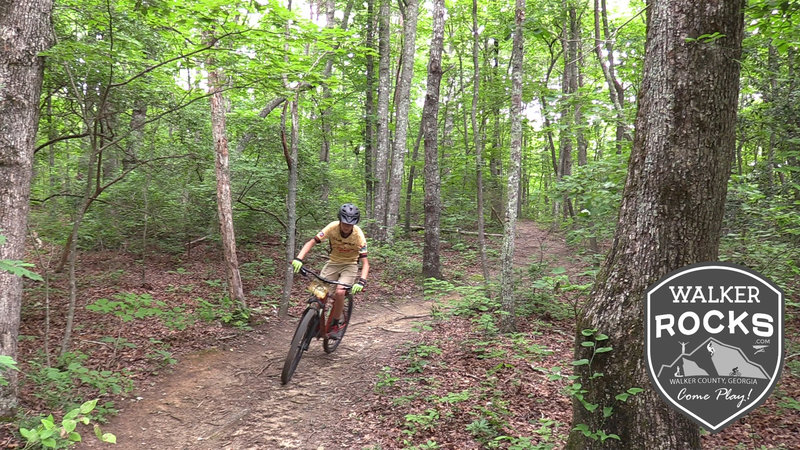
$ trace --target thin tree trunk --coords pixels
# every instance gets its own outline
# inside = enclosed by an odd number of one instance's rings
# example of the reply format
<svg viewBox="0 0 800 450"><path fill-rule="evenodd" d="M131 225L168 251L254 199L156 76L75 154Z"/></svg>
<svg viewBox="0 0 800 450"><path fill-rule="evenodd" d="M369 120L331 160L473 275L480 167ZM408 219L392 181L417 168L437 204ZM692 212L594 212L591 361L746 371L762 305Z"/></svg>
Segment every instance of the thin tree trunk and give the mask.
<svg viewBox="0 0 800 450"><path fill-rule="evenodd" d="M322 139L319 158L324 168L321 178L321 188L320 197L323 204L327 206L330 188L329 186L328 165L330 158L330 142L331 136L330 107L325 106L321 113L320 119L322 126ZM331 93L327 81L330 77L332 73L334 60L333 56L328 56L322 76L323 98L325 101L331 97ZM326 27L331 30L336 28L335 18L336 4L335 0L326 0ZM345 10L343 19L341 25L342 30L347 31L349 16L353 4L353 0L349 0ZM323 103L327 106L327 100ZM336 48L340 47L337 43Z"/></svg>
<svg viewBox="0 0 800 450"><path fill-rule="evenodd" d="M423 124L421 121L412 154L412 160L410 166L406 191L405 212L405 230L406 234L409 234L411 230L410 220L411 214L411 203L416 170L416 164L418 157L418 152L423 134Z"/></svg>
<svg viewBox="0 0 800 450"><path fill-rule="evenodd" d="M441 214L440 179L438 160L438 126L439 94L442 72L441 60L442 60L444 32L444 17L445 11L444 0L434 0L433 17L433 26L428 69L427 90L422 114L425 142L425 200L424 204L425 214L425 240L423 252L423 276L427 278L441 278L440 249L440 218Z"/></svg>
<svg viewBox="0 0 800 450"><path fill-rule="evenodd" d="M375 90L374 59L372 51L368 51L365 57L366 64L365 77L366 100L365 109L365 194L367 217L374 218L375 189L374 180L374 165L375 143L376 139L375 132L376 123L374 94ZM365 45L368 50L374 50L374 24L375 20L374 7L375 0L367 0L367 21L366 40Z"/></svg>
<svg viewBox="0 0 800 450"><path fill-rule="evenodd" d="M617 434L621 440L592 441L579 431L572 431L567 445L569 449L613 448L682 449L700 448L699 428L690 420L666 405L652 387L644 367L643 299L646 288L669 272L692 263L717 260L728 179L735 150L736 117L743 25L742 2L697 2L693 0L656 1L649 2L644 68L633 146L616 232L611 249L602 267L587 305L580 315L577 329L575 359L591 358L590 349L581 346L581 330L593 329L608 336L607 344L613 351L593 356L591 366L575 366L576 380L586 390L583 401L600 405L594 412L588 411L580 401L573 400L573 424L586 424L590 431L602 430L607 434ZM711 28L725 36L712 44L687 42L686 37ZM616 395L633 387L645 389L632 402L613 401ZM613 414L606 418L602 412L605 407L613 407ZM692 105L691 111L680 105Z"/></svg>
<svg viewBox="0 0 800 450"><path fill-rule="evenodd" d="M73 330L75 310L77 299L77 286L76 273L78 233L83 220L90 206L97 197L99 188L95 183L95 173L99 176L100 164L98 160L97 139L96 133L91 133L89 141L89 158L87 166L86 186L81 206L73 223L72 229L67 241L68 245L62 254L61 264L68 264L69 303L67 308L65 328L61 343L60 356L64 356L69 350L71 343L71 334ZM66 261L63 260L66 255Z"/></svg>
<svg viewBox="0 0 800 450"><path fill-rule="evenodd" d="M388 241L392 241L394 228L397 224L399 214L400 196L404 171L404 163L407 150L407 139L409 119L410 95L411 84L413 79L414 61L417 21L419 5L417 0L408 0L405 10L405 16L403 24L404 43L402 57L402 69L396 89L397 99L395 122L395 136L392 166L388 194L388 209L386 225L386 236Z"/></svg>
<svg viewBox="0 0 800 450"><path fill-rule="evenodd" d="M298 115L299 99L299 92L297 92L292 103L291 116L292 127L291 132L291 144L289 152L287 154L287 164L289 168L287 203L287 225L286 260L291 261L294 257L296 253L296 230L297 214L296 210L297 200L298 168L297 170L298 159L299 121ZM293 270L291 265L287 265L283 295L283 299L279 311L280 317L285 317L288 312L289 302L293 278ZM286 107L285 105L281 123L284 149L286 152L285 133L285 127Z"/></svg>
<svg viewBox="0 0 800 450"><path fill-rule="evenodd" d="M507 185L508 193L508 200L505 213L504 234L502 251L501 290L501 306L503 314L501 321L501 331L506 332L511 332L515 330L515 306L513 268L513 264L519 190L519 183L521 172L522 124L522 76L524 47L523 26L525 14L525 0L516 0L515 13L515 25L511 61L511 77L512 83L510 111L511 128L510 145L510 166Z"/></svg>
<svg viewBox="0 0 800 450"><path fill-rule="evenodd" d="M484 277L484 282L488 285L489 279L488 264L486 252L484 209L483 176L483 143L478 126L477 115L480 87L479 41L477 5L477 0L472 0L472 21L473 43L472 51L473 71L473 91L471 111L471 119L473 143L475 149L476 159L477 209L476 213L478 222L477 224L482 273Z"/></svg>
<svg viewBox="0 0 800 450"><path fill-rule="evenodd" d="M226 274L230 299L242 310L246 309L245 298L239 270L232 210L230 168L229 170L229 150L226 132L225 105L221 90L221 68L209 72L209 84L212 131L216 158L215 165L217 184L217 202Z"/></svg>
<svg viewBox="0 0 800 450"><path fill-rule="evenodd" d="M380 0L379 21L379 73L377 119L377 132L378 142L375 160L375 197L374 218L376 222L376 227L372 234L379 242L387 239L386 227L387 199L388 187L387 182L388 160L390 148L389 137L389 108L391 85L390 54L390 15L391 11L389 0Z"/></svg>

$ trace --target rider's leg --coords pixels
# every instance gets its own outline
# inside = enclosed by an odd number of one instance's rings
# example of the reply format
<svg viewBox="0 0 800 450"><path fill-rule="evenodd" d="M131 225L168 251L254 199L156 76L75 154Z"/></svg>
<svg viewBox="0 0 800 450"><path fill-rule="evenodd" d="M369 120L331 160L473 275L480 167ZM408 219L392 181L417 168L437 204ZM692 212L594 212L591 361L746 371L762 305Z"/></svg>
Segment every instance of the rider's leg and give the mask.
<svg viewBox="0 0 800 450"><path fill-rule="evenodd" d="M333 307L331 313L331 318L338 319L341 323L343 320L343 309L345 293L345 289L341 286L337 286L337 288L333 296L334 302Z"/></svg>

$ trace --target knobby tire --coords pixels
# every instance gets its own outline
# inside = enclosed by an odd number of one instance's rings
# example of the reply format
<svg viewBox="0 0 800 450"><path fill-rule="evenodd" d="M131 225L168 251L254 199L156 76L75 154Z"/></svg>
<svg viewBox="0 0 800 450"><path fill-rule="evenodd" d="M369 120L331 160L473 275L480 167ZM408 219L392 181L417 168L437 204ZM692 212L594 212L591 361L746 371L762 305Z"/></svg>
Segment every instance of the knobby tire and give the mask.
<svg viewBox="0 0 800 450"><path fill-rule="evenodd" d="M317 333L317 323L318 319L316 310L312 308L308 308L304 313L297 327L288 353L285 361L281 376L281 382L285 385L290 381L306 347Z"/></svg>

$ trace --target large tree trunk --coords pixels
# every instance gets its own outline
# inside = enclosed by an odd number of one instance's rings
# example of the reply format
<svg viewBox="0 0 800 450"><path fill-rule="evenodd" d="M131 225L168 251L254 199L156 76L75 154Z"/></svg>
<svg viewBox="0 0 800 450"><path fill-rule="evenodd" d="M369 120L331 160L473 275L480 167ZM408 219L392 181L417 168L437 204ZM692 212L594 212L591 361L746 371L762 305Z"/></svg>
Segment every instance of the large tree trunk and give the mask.
<svg viewBox="0 0 800 450"><path fill-rule="evenodd" d="M409 120L408 115L410 104L410 92L414 69L414 59L418 10L418 0L408 0L405 10L406 12L403 24L404 45L402 56L402 68L396 89L397 100L395 122L395 137L388 196L388 208L386 224L386 236L388 241L392 240L394 228L397 224L399 212L400 196L404 171L404 162L407 151L406 146Z"/></svg>
<svg viewBox="0 0 800 450"><path fill-rule="evenodd" d="M229 149L226 132L224 99L221 92L221 82L220 69L209 71L209 90L212 94L210 100L212 131L216 158L217 200L221 236L223 247L226 274L230 299L240 308L245 309L243 286L239 271L232 211L230 171L229 166Z"/></svg>
<svg viewBox="0 0 800 450"><path fill-rule="evenodd" d="M7 239L6 243L0 246L0 259L19 260L23 259L28 215L33 156L39 118L39 105L43 76L44 59L38 55L51 46L53 33L51 21L52 5L51 0L23 0L0 3L0 102L0 231ZM22 278L0 271L0 354L17 359L17 344L23 288ZM18 404L17 372L9 371L1 374L10 382L5 386L0 386L0 417L12 417Z"/></svg>
<svg viewBox="0 0 800 450"><path fill-rule="evenodd" d="M511 58L512 82L510 113L511 126L510 137L510 166L507 184L508 197L505 215L502 254L501 287L501 303L504 314L501 321L501 330L505 332L511 332L515 330L515 307L513 269L513 262L515 246L515 238L521 170L522 124L522 77L524 46L523 27L525 12L525 0L516 0L515 13L515 26Z"/></svg>
<svg viewBox="0 0 800 450"><path fill-rule="evenodd" d="M612 247L598 277L589 302L579 318L577 340L582 342L580 330L595 329L607 335L613 351L596 355L591 366L577 366L586 401L601 405L596 412L590 412L573 400L573 424L587 424L590 431L600 430L618 435L622 440L592 441L576 430L570 434L568 449L605 448L687 449L700 447L699 430L694 423L666 405L652 388L644 368L643 295L648 287L667 273L688 264L717 259L727 185L735 149L735 130L743 25L742 2L697 2L693 0L657 0L650 3L643 79L636 123L636 131L618 223ZM632 387L644 388L643 392L624 403L612 399ZM686 40L710 32L718 32L725 36L711 43ZM576 345L576 358L589 358L590 349ZM613 415L603 419L602 407L613 407ZM605 374L600 378L589 379L595 372Z"/></svg>
<svg viewBox="0 0 800 450"><path fill-rule="evenodd" d="M473 93L471 111L471 121L473 140L476 156L477 209L476 209L479 246L479 250L481 261L481 266L485 283L489 283L489 276L486 250L485 233L483 179L483 143L478 126L477 115L478 102L479 98L480 78L479 50L480 46L477 15L477 0L473 0L472 5L472 18L473 46L472 50L473 70Z"/></svg>
<svg viewBox="0 0 800 450"><path fill-rule="evenodd" d="M444 30L444 17L445 11L444 0L434 0L432 36L428 69L427 88L422 117L422 124L424 132L425 166L424 170L425 182L425 198L424 202L425 218L425 240L423 252L423 275L427 278L441 278L440 249L440 224L441 208L440 187L441 183L438 162L438 127L439 93L442 74L442 61Z"/></svg>
<svg viewBox="0 0 800 450"><path fill-rule="evenodd" d="M387 180L389 149L389 108L391 85L390 54L390 16L391 12L389 0L381 0L379 15L379 77L377 115L377 148L375 160L375 182L374 217L376 224L373 234L378 241L385 241L387 237L386 233L387 191Z"/></svg>

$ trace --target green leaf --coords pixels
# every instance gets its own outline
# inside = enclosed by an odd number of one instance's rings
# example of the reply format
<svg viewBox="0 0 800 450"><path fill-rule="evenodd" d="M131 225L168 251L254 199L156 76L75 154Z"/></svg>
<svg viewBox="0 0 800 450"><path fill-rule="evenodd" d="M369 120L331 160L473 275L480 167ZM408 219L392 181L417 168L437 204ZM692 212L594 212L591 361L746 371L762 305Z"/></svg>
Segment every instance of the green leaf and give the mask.
<svg viewBox="0 0 800 450"><path fill-rule="evenodd" d="M595 353L603 353L612 351L614 349L611 347L600 347L602 348L597 348L595 351Z"/></svg>
<svg viewBox="0 0 800 450"><path fill-rule="evenodd" d="M51 448L55 448L57 447L57 443L55 439L53 438L42 439L42 445L45 447Z"/></svg>
<svg viewBox="0 0 800 450"><path fill-rule="evenodd" d="M591 341L585 341L581 343L581 346L586 347L591 347L595 346L595 343Z"/></svg>
<svg viewBox="0 0 800 450"><path fill-rule="evenodd" d="M0 260L0 271L5 271L18 276L25 277L37 281L43 281L42 277L36 273L25 268L28 267L36 267L32 264L14 260Z"/></svg>
<svg viewBox="0 0 800 450"><path fill-rule="evenodd" d="M633 388L628 389L627 392L632 395L636 395L637 394L644 391L644 389L636 387L631 387Z"/></svg>
<svg viewBox="0 0 800 450"><path fill-rule="evenodd" d="M68 420L77 419L77 418L80 413L80 408L76 408L66 413L63 419Z"/></svg>
<svg viewBox="0 0 800 450"><path fill-rule="evenodd" d="M116 444L116 437L114 434L110 433L104 433L101 438L101 441L109 443Z"/></svg>
<svg viewBox="0 0 800 450"><path fill-rule="evenodd" d="M599 406L599 404L594 404L586 402L584 402L583 405L589 412L594 412Z"/></svg>
<svg viewBox="0 0 800 450"><path fill-rule="evenodd" d="M66 419L62 421L62 426L64 430L68 433L74 431L77 425L77 421L68 419Z"/></svg>
<svg viewBox="0 0 800 450"><path fill-rule="evenodd" d="M630 394L624 393L622 393L615 396L615 399L624 402L626 402Z"/></svg>
<svg viewBox="0 0 800 450"><path fill-rule="evenodd" d="M587 359L581 359L572 362L570 363L574 366L588 365L589 364L589 360Z"/></svg>
<svg viewBox="0 0 800 450"><path fill-rule="evenodd" d="M54 419L52 415L52 414L45 418L41 419L42 424L46 430L53 430L55 427Z"/></svg>
<svg viewBox="0 0 800 450"><path fill-rule="evenodd" d="M586 337L589 337L593 335L597 330L595 329L585 329L581 331L581 334Z"/></svg>
<svg viewBox="0 0 800 450"><path fill-rule="evenodd" d="M36 442L39 439L37 431L34 429L29 430L29 429L24 428L20 428L20 433L22 436L24 438L30 443Z"/></svg>
<svg viewBox="0 0 800 450"><path fill-rule="evenodd" d="M79 409L81 414L88 414L94 409L96 405L98 400L94 399L86 402L81 405Z"/></svg>
<svg viewBox="0 0 800 450"><path fill-rule="evenodd" d="M79 433L75 432L70 432L68 435L68 440L72 442L81 442L82 440L81 436Z"/></svg>
<svg viewBox="0 0 800 450"><path fill-rule="evenodd" d="M598 341L606 340L609 339L609 336L606 335L601 333L596 336L595 335L595 340Z"/></svg>
<svg viewBox="0 0 800 450"><path fill-rule="evenodd" d="M606 418L612 416L613 412L613 407L604 407L603 410L603 417Z"/></svg>

